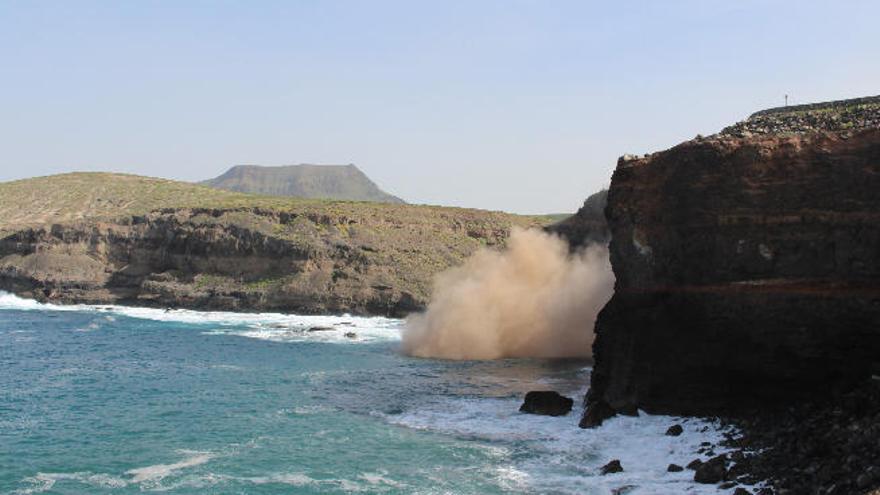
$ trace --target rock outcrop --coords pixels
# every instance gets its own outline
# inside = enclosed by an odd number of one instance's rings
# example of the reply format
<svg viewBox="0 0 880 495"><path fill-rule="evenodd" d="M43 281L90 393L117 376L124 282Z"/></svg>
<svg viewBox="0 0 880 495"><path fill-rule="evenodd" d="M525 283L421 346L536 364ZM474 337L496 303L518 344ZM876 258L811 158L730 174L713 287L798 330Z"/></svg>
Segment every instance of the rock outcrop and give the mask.
<svg viewBox="0 0 880 495"><path fill-rule="evenodd" d="M775 135L796 133L855 131L880 127L880 96L819 103L773 108L754 113L747 119L722 130L721 134L737 137L751 137L757 135Z"/></svg>
<svg viewBox="0 0 880 495"><path fill-rule="evenodd" d="M214 310L295 312L312 314L343 313L401 316L425 308L434 274L459 263L482 246L503 246L513 225L537 225L536 219L475 210L368 203L308 203L270 207L170 208L115 218L102 217L39 225L9 227L0 237L0 289L35 299L63 303L120 304Z"/></svg>
<svg viewBox="0 0 880 495"><path fill-rule="evenodd" d="M565 239L573 249L595 243L606 245L610 239L610 233L604 212L607 203L608 189L603 189L587 198L581 208L573 215L544 229L550 232L555 233Z"/></svg>
<svg viewBox="0 0 880 495"><path fill-rule="evenodd" d="M571 410L573 406L573 399L563 396L557 392L553 391L531 391L526 394L523 403L519 410L524 413L554 416L560 416L568 414Z"/></svg>
<svg viewBox="0 0 880 495"><path fill-rule="evenodd" d="M726 412L742 407L798 400L849 388L869 378L872 364L880 355L880 130L876 125L854 130L791 125L785 133L746 134L726 132L707 138L699 138L645 157L621 159L613 176L606 212L612 234L610 253L616 280L615 295L598 316L594 349L595 364L582 427L595 425L611 414L641 409L656 413L695 414Z"/></svg>

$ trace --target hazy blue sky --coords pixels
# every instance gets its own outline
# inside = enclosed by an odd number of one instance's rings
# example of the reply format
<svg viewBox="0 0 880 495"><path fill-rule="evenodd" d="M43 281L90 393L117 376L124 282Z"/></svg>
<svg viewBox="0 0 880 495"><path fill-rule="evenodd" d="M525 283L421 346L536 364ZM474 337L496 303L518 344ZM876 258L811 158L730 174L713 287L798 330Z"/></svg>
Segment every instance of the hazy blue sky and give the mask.
<svg viewBox="0 0 880 495"><path fill-rule="evenodd" d="M793 103L880 94L880 3L876 1L647 1L643 2L531 1L137 1L0 1L0 181L77 170L106 170L190 180L214 177L233 164L355 163L386 190L414 202L533 212L574 211L588 194L607 184L618 155L663 149L700 133L709 134L764 107L780 105L786 92Z"/></svg>

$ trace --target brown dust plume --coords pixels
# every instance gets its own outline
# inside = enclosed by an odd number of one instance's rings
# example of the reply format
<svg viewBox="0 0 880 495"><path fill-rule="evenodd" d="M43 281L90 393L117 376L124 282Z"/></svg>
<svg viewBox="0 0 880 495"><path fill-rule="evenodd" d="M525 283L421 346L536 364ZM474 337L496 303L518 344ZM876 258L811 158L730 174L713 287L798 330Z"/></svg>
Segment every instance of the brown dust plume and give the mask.
<svg viewBox="0 0 880 495"><path fill-rule="evenodd" d="M517 229L512 232L506 250L481 249L462 265L443 272L435 279L432 299L426 311L408 317L402 336L402 351L411 356L453 359L494 359L510 357L528 357L551 358L590 356L595 318L599 311L612 295L614 280L606 246L592 245L572 255L565 240L542 231Z"/></svg>

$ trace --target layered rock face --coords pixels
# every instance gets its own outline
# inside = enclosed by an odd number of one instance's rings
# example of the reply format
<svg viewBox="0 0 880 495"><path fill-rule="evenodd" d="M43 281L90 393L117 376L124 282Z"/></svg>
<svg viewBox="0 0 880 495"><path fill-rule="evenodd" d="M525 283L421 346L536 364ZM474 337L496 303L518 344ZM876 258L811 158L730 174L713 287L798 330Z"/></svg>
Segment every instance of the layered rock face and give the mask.
<svg viewBox="0 0 880 495"><path fill-rule="evenodd" d="M728 133L687 142L668 150L638 159L621 159L613 176L606 212L612 234L610 252L617 283L614 296L600 314L596 325L595 364L583 426L593 426L612 413L630 413L639 408L656 413L699 414L726 411L743 406L817 396L848 387L870 376L872 362L880 358L880 130L875 127L854 131L814 131L742 136Z"/></svg>
<svg viewBox="0 0 880 495"><path fill-rule="evenodd" d="M40 300L67 303L116 304L220 310L259 311L289 311L301 313L347 313L401 316L426 306L433 274L455 265L482 246L503 245L516 218L502 214L465 210L436 211L427 207L403 210L356 208L349 212L331 204L321 210L283 211L256 208L168 209L111 220L87 220L19 229L0 238L0 289Z"/></svg>

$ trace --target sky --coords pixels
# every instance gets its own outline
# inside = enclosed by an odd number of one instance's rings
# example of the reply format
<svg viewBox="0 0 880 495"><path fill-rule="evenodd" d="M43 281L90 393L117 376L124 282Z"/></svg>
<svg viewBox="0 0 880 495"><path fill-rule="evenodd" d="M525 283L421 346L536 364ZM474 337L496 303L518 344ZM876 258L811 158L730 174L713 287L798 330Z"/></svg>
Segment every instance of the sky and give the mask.
<svg viewBox="0 0 880 495"><path fill-rule="evenodd" d="M234 164L356 164L386 191L412 202L531 213L574 212L589 194L607 186L619 155L659 151L700 134L711 134L759 109L782 105L785 93L792 104L880 94L880 1L556 1L552 0L322 1L0 1L0 181L74 171L114 171L192 181L215 177Z"/></svg>

